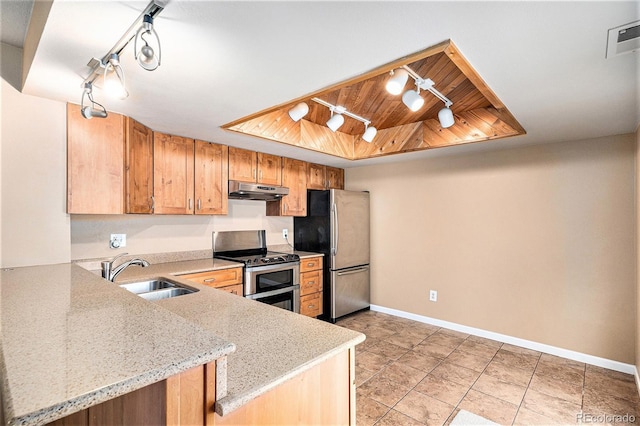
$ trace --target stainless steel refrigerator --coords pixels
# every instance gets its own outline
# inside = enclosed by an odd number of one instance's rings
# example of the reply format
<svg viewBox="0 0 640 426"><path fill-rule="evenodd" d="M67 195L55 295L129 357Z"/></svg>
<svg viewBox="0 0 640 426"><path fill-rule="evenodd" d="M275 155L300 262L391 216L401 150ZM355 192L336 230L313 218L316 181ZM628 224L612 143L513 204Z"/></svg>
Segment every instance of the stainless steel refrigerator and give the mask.
<svg viewBox="0 0 640 426"><path fill-rule="evenodd" d="M369 192L333 190L308 190L307 199L307 217L294 217L294 248L298 250L323 253L323 314L320 318L334 322L340 317L370 307L370 232Z"/></svg>

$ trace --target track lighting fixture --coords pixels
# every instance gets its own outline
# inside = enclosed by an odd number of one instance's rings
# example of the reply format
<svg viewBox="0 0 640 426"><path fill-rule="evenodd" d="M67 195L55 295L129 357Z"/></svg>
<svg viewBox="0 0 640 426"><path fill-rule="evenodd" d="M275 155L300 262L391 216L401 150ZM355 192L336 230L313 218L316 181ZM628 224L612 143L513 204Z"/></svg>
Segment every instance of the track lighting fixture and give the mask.
<svg viewBox="0 0 640 426"><path fill-rule="evenodd" d="M135 58L143 69L150 71L155 70L160 65L161 59L160 40L153 26L153 17L147 13L143 19L143 23L136 33L134 45ZM149 43L148 38L153 38L157 48L157 53ZM144 45L138 50L139 39Z"/></svg>
<svg viewBox="0 0 640 426"><path fill-rule="evenodd" d="M309 106L304 102L300 102L288 111L288 113L291 118L294 122L298 122L301 119L307 114L309 110Z"/></svg>
<svg viewBox="0 0 640 426"><path fill-rule="evenodd" d="M344 123L344 117L337 107L333 107L332 109L331 107L331 117L326 123L327 126L331 131L336 132L340 126L341 127Z"/></svg>
<svg viewBox="0 0 640 426"><path fill-rule="evenodd" d="M92 90L92 83L85 83L82 97L81 106L81 113L84 118L89 119L94 117L105 118L107 117L107 112L103 105L99 104L93 99ZM85 106L85 96L91 103L90 107L89 105Z"/></svg>
<svg viewBox="0 0 640 426"><path fill-rule="evenodd" d="M390 71L392 77L388 80L386 86L386 90L393 95L397 95L401 93L408 79L409 75L407 71L402 68L398 68L400 69Z"/></svg>
<svg viewBox="0 0 640 426"><path fill-rule="evenodd" d="M124 72L120 63L119 56L117 53L112 53L109 58L107 63L105 65L103 77L103 89L108 96L124 99L129 96L126 89Z"/></svg>
<svg viewBox="0 0 640 426"><path fill-rule="evenodd" d="M453 103L434 87L434 83L430 78L424 79L406 65L405 65L390 72L391 78L387 81L386 88L389 93L396 95L401 93L410 75L413 78L416 86L416 90L407 90L402 97L403 103L412 111L417 111L423 106L425 101L420 95L420 89L429 91L444 103L445 107L439 111L438 116L440 123L443 128L451 127L455 122L453 114L450 107Z"/></svg>
<svg viewBox="0 0 640 426"><path fill-rule="evenodd" d="M365 125L365 131L362 136L362 139L369 143L373 140L377 133L377 129L371 125L371 121L350 112L346 110L346 108L342 106L336 106L318 98L312 98L311 100L329 108L331 112L331 117L326 124L331 131L335 132L344 122L344 116L347 116L361 122Z"/></svg>
<svg viewBox="0 0 640 426"><path fill-rule="evenodd" d="M103 118L108 115L105 108L93 100L92 89L95 82L102 76L102 89L112 96L123 99L128 96L125 83L125 75L120 60L120 55L129 43L134 39L134 57L143 69L153 71L160 65L161 55L159 38L153 26L154 18L162 11L169 0L152 0L129 28L112 48L101 58L92 58L87 65L90 69L90 75L83 80L82 114L86 118L99 117ZM93 103L88 110L84 105L85 95ZM94 109L97 104L101 109Z"/></svg>

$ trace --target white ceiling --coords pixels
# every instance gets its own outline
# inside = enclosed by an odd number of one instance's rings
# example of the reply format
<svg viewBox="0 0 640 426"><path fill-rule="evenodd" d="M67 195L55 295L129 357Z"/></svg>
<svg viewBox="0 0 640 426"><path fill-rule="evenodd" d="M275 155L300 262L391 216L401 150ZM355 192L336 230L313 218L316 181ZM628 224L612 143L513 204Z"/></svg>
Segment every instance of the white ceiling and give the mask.
<svg viewBox="0 0 640 426"><path fill-rule="evenodd" d="M154 24L162 42L162 64L155 72L147 72L134 63L132 44L125 49L123 61L130 97L123 101L105 99L97 89L94 96L110 110L129 115L155 130L342 167L346 167L527 144L566 141L633 132L640 122L639 93L640 54L636 53L605 59L607 30L640 19L640 3L611 1L565 2L498 1L398 2L264 2L171 0ZM423 49L450 38L528 132L527 136L355 162L221 130L221 125L360 74L398 58ZM71 1L55 0L23 92L62 101L81 102L81 83L88 74L88 59L104 56L137 17L148 2L114 1Z"/></svg>

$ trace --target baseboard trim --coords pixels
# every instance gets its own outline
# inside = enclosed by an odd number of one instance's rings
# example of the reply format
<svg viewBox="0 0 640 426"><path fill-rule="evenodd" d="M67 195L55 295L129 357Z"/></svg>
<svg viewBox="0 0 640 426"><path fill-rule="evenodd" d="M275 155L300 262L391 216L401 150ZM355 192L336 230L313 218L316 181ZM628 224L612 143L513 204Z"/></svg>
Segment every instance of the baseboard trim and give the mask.
<svg viewBox="0 0 640 426"><path fill-rule="evenodd" d="M620 362L561 348L532 341L459 324L386 307L372 304L370 308L371 310L428 324L498 341L523 347L545 353L621 372L634 375L636 379L636 383L640 390L640 378L635 365Z"/></svg>
<svg viewBox="0 0 640 426"><path fill-rule="evenodd" d="M640 396L640 375L638 370L637 367L634 366L635 372L635 378L637 389Z"/></svg>

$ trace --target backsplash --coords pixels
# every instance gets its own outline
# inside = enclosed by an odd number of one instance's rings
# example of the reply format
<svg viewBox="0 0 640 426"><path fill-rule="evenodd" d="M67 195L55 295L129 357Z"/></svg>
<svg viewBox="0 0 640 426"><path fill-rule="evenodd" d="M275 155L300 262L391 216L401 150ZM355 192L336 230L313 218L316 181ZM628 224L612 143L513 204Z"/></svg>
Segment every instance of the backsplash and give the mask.
<svg viewBox="0 0 640 426"><path fill-rule="evenodd" d="M261 201L229 200L229 214L225 216L188 216L166 215L71 215L71 260L111 257L123 253L138 254L161 253L202 250L211 250L212 232L217 231L266 229L267 245L287 244L282 237L282 228L289 228L289 240L293 245L293 217L271 217L265 215L266 203ZM111 233L118 234L126 234L126 247L115 249L108 247Z"/></svg>

